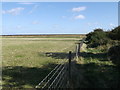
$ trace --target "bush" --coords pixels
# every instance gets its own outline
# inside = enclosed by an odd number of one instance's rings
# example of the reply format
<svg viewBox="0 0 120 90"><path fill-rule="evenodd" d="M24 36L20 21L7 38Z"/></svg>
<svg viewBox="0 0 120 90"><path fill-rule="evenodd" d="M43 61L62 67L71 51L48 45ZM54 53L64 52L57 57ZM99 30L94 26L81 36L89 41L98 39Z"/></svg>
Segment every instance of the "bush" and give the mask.
<svg viewBox="0 0 120 90"><path fill-rule="evenodd" d="M120 40L120 26L117 27L108 33L109 38L111 38L113 40Z"/></svg>
<svg viewBox="0 0 120 90"><path fill-rule="evenodd" d="M106 32L105 32L101 29L95 29L94 32L92 32L86 35L88 37L86 39L88 42L87 41L88 47L92 47L92 48L102 45L106 45L108 43L109 39L107 36Z"/></svg>
<svg viewBox="0 0 120 90"><path fill-rule="evenodd" d="M116 46L114 46L109 49L108 54L109 59L115 64L120 67L120 45Z"/></svg>

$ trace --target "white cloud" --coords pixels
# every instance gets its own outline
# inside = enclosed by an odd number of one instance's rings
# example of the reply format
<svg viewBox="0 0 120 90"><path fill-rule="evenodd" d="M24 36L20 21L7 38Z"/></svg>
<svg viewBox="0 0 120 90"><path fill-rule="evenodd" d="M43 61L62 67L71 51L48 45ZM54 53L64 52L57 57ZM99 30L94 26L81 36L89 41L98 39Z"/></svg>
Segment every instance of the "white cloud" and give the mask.
<svg viewBox="0 0 120 90"><path fill-rule="evenodd" d="M54 24L53 27L54 28L58 28L60 26L58 24Z"/></svg>
<svg viewBox="0 0 120 90"><path fill-rule="evenodd" d="M35 25L38 24L40 23L37 21L34 21L31 23Z"/></svg>
<svg viewBox="0 0 120 90"><path fill-rule="evenodd" d="M85 16L83 15L77 15L79 16L75 16L74 19L85 19Z"/></svg>
<svg viewBox="0 0 120 90"><path fill-rule="evenodd" d="M104 27L100 26L96 26L95 29L102 29Z"/></svg>
<svg viewBox="0 0 120 90"><path fill-rule="evenodd" d="M34 6L29 13L30 13L30 14L34 12L34 11L38 6L39 5L34 5Z"/></svg>
<svg viewBox="0 0 120 90"><path fill-rule="evenodd" d="M93 24L97 25L100 23L96 22Z"/></svg>
<svg viewBox="0 0 120 90"><path fill-rule="evenodd" d="M111 25L112 27L116 25L112 24L114 23L110 23L110 27Z"/></svg>
<svg viewBox="0 0 120 90"><path fill-rule="evenodd" d="M16 28L17 29L21 29L23 27L21 25L17 25Z"/></svg>
<svg viewBox="0 0 120 90"><path fill-rule="evenodd" d="M89 26L93 25L91 23L87 23L88 27Z"/></svg>
<svg viewBox="0 0 120 90"><path fill-rule="evenodd" d="M79 7L75 8L72 9L73 12L78 12L83 11L87 8L84 6L83 7Z"/></svg>
<svg viewBox="0 0 120 90"><path fill-rule="evenodd" d="M21 4L30 5L35 3L27 2L21 2L23 3L19 3L17 4Z"/></svg>
<svg viewBox="0 0 120 90"><path fill-rule="evenodd" d="M112 23L109 24L111 28L114 28L118 26Z"/></svg>
<svg viewBox="0 0 120 90"><path fill-rule="evenodd" d="M89 26L93 26L94 25L95 26L100 24L97 22L93 22L95 23L88 22L87 25Z"/></svg>
<svg viewBox="0 0 120 90"><path fill-rule="evenodd" d="M5 14L9 14L16 15L20 14L21 11L25 9L21 7L17 7L19 8L15 8L8 10L3 10L2 13Z"/></svg>
<svg viewBox="0 0 120 90"><path fill-rule="evenodd" d="M62 16L62 18L66 18L66 16Z"/></svg>
<svg viewBox="0 0 120 90"><path fill-rule="evenodd" d="M5 14L6 13L5 10L2 10L2 14Z"/></svg>

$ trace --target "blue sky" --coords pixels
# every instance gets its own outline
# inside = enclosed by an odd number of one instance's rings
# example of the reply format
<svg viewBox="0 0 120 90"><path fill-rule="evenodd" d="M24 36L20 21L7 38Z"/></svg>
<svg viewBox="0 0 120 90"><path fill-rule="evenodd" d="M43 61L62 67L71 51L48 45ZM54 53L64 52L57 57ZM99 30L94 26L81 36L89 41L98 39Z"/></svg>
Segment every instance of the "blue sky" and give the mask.
<svg viewBox="0 0 120 90"><path fill-rule="evenodd" d="M46 34L84 34L88 33L92 31L96 28L102 28L106 30L109 30L117 26L118 24L118 3L116 2L3 2L2 5L2 34Z"/></svg>

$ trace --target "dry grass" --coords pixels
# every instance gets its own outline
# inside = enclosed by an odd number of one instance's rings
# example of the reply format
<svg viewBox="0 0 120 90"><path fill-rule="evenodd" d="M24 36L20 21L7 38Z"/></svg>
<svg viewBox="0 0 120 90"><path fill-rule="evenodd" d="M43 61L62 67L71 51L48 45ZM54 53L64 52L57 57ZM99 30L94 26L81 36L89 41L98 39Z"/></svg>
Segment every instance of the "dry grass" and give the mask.
<svg viewBox="0 0 120 90"><path fill-rule="evenodd" d="M68 54L69 51L73 51L75 48L75 42L80 39L78 38L3 38L2 41L3 41L2 48L2 52L3 60L2 58L3 74L3 85L4 89L5 87L28 88L33 88L58 64L61 60L65 60L68 58L66 58ZM47 56L46 53L53 53L55 54L51 56Z"/></svg>

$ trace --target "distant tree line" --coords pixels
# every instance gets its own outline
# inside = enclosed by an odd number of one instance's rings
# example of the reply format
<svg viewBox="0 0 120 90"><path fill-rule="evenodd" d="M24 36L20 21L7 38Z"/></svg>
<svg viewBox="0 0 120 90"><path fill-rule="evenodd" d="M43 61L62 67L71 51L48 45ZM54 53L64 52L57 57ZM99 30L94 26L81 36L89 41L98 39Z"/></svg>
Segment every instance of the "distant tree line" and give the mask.
<svg viewBox="0 0 120 90"><path fill-rule="evenodd" d="M111 45L111 49L110 47L108 51L108 56L111 61L115 64L120 67L120 26L119 26L115 28L110 31L103 31L105 30L98 28L100 29L95 29L94 31L87 34L86 37L87 35L86 40L88 42L86 42L88 46L89 47L94 48L104 45L110 44Z"/></svg>

